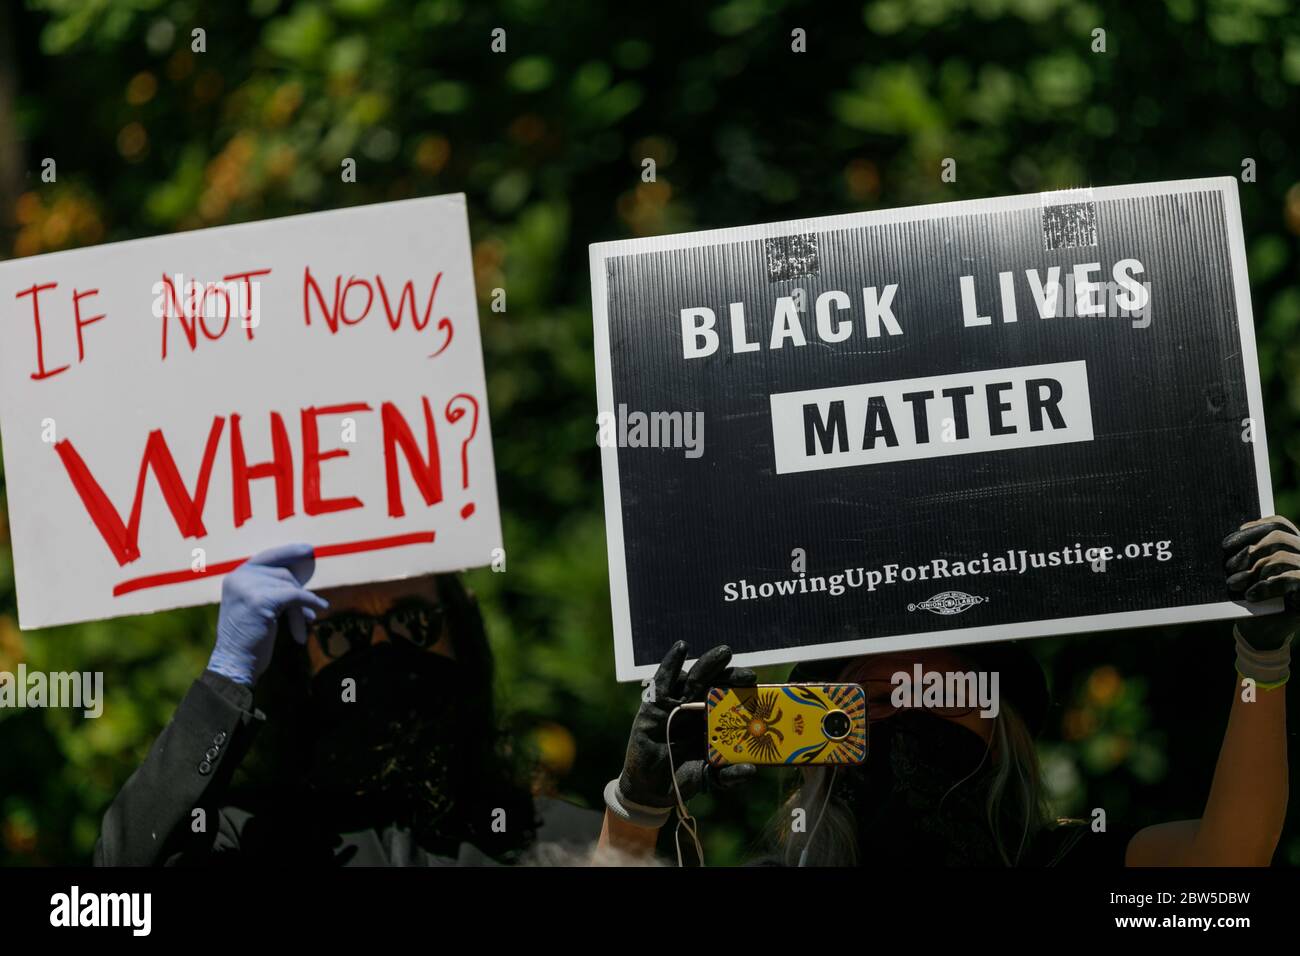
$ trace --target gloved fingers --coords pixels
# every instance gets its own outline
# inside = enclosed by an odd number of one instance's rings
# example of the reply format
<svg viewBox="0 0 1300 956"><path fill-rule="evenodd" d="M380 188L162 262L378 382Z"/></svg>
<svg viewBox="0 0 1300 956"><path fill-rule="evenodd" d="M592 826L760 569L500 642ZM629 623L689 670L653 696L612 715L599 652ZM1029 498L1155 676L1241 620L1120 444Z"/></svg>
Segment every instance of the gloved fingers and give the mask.
<svg viewBox="0 0 1300 956"><path fill-rule="evenodd" d="M726 670L732 655L730 648L724 645L711 648L703 653L688 673L681 700L689 702L703 701L709 687L714 686L717 680Z"/></svg>
<svg viewBox="0 0 1300 956"><path fill-rule="evenodd" d="M309 556L295 560L289 563L288 568L297 580L299 584L306 585L314 575L316 565L316 561L313 548L313 553Z"/></svg>
<svg viewBox="0 0 1300 956"><path fill-rule="evenodd" d="M1288 615L1278 614L1238 621L1237 629L1247 644L1258 651L1277 651L1292 640L1296 622L1287 619Z"/></svg>
<svg viewBox="0 0 1300 956"><path fill-rule="evenodd" d="M652 682L656 700L663 701L676 698L673 692L674 687L680 676L682 665L686 659L688 650L685 641L677 641L669 649L655 673Z"/></svg>
<svg viewBox="0 0 1300 956"><path fill-rule="evenodd" d="M680 711L672 718L671 743L674 760L679 766L687 762L700 759L706 753L706 718L704 712L694 711ZM668 744L667 723L665 720L664 742Z"/></svg>
<svg viewBox="0 0 1300 956"><path fill-rule="evenodd" d="M1281 525L1292 534L1300 535L1300 530L1287 516L1275 515L1266 516L1247 522L1242 525L1242 529L1246 529L1254 527L1274 525Z"/></svg>
<svg viewBox="0 0 1300 956"><path fill-rule="evenodd" d="M287 566L288 563L313 556L315 550L311 544L303 542L293 542L266 549L254 555L248 559L248 563L259 565Z"/></svg>
<svg viewBox="0 0 1300 956"><path fill-rule="evenodd" d="M291 571L286 568L275 566L266 566L246 564L235 570L247 575L255 575L262 580L275 581L297 589L301 584Z"/></svg>
<svg viewBox="0 0 1300 956"><path fill-rule="evenodd" d="M1255 523L1244 525L1239 529L1230 533L1223 539L1221 546L1228 558L1235 557L1238 552L1260 540L1272 531L1291 532L1289 527L1277 522Z"/></svg>
<svg viewBox="0 0 1300 956"><path fill-rule="evenodd" d="M743 667L728 667L719 675L712 686L731 687L751 687L757 685L757 675L752 669Z"/></svg>
<svg viewBox="0 0 1300 956"><path fill-rule="evenodd" d="M1280 552L1262 560L1257 566L1256 572L1260 581L1300 568L1300 554L1289 552Z"/></svg>
<svg viewBox="0 0 1300 956"><path fill-rule="evenodd" d="M327 611L330 607L330 602L316 593L306 588L298 589L300 596L294 603L299 606L312 609L318 612Z"/></svg>
<svg viewBox="0 0 1300 956"><path fill-rule="evenodd" d="M307 640L305 613L311 610L310 608L295 606L290 606L286 612L290 633L296 643L303 646Z"/></svg>
<svg viewBox="0 0 1300 956"><path fill-rule="evenodd" d="M1253 565L1257 566L1260 560L1281 551L1300 553L1300 536L1281 530L1272 530L1256 542L1242 548L1225 562L1225 568L1231 572L1241 571Z"/></svg>
<svg viewBox="0 0 1300 956"><path fill-rule="evenodd" d="M741 764L718 767L705 760L694 760L680 766L677 777L679 787L685 800L700 794L740 786L753 779L758 774L758 766L751 764Z"/></svg>
<svg viewBox="0 0 1300 956"><path fill-rule="evenodd" d="M282 545L268 549L250 557L246 563L263 566L275 566L289 569L299 584L305 584L311 577L314 572L315 564L314 548L311 544L299 542Z"/></svg>
<svg viewBox="0 0 1300 956"><path fill-rule="evenodd" d="M290 607L303 606L310 607L318 611L323 611L329 609L329 602L313 592L304 588L275 584L266 592L266 599L275 612L280 613Z"/></svg>
<svg viewBox="0 0 1300 956"><path fill-rule="evenodd" d="M709 764L703 759L693 759L677 765L675 777L678 789L684 802L703 792L707 792L708 786L708 772Z"/></svg>
<svg viewBox="0 0 1300 956"><path fill-rule="evenodd" d="M726 789L743 785L754 779L758 773L758 767L753 764L735 764L715 769L714 777L719 788Z"/></svg>
<svg viewBox="0 0 1300 956"><path fill-rule="evenodd" d="M1254 602L1280 597L1288 597L1300 593L1300 567L1292 566L1264 576L1245 592L1245 601Z"/></svg>
<svg viewBox="0 0 1300 956"><path fill-rule="evenodd" d="M1228 585L1230 590L1239 591L1247 590L1255 583L1300 566L1300 553L1288 551L1279 552L1262 558L1249 569L1229 576Z"/></svg>
<svg viewBox="0 0 1300 956"><path fill-rule="evenodd" d="M1289 520L1275 516L1271 516L1247 523L1225 537L1222 542L1223 550L1234 556L1241 550L1255 543L1274 531L1292 534L1300 534Z"/></svg>

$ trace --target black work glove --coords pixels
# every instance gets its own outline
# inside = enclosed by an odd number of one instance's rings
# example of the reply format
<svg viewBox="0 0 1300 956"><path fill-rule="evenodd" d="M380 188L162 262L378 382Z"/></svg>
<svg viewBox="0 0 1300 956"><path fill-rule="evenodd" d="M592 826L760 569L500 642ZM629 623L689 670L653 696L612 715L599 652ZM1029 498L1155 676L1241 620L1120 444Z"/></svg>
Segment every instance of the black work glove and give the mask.
<svg viewBox="0 0 1300 956"><path fill-rule="evenodd" d="M1300 628L1300 530L1287 518L1275 515L1242 524L1240 529L1228 535L1223 542L1228 589L1235 594L1243 594L1245 600L1251 602L1281 597L1285 603L1285 610L1280 614L1254 616L1237 621L1237 628L1243 640L1258 651L1279 650Z"/></svg>
<svg viewBox="0 0 1300 956"><path fill-rule="evenodd" d="M667 742L667 722L675 707L685 702L704 702L711 686L754 686L757 678L751 669L727 667L733 653L725 646L714 647L700 656L688 675L681 670L689 649L682 640L671 647L647 688L632 727L618 790L624 798L647 807L664 808L676 806ZM757 769L754 765L712 766L706 759L706 720L704 711L682 711L672 720L672 753L678 787L684 801L715 786L728 787L753 777Z"/></svg>

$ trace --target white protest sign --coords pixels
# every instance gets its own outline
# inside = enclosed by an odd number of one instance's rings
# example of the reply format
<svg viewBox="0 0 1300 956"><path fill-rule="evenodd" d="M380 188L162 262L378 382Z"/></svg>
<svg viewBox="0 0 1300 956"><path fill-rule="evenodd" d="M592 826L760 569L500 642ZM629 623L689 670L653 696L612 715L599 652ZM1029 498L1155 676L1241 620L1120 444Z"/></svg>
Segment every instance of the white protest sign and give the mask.
<svg viewBox="0 0 1300 956"><path fill-rule="evenodd" d="M452 194L132 241L0 263L0 419L20 626L31 628L218 601L222 575L264 547L304 540L318 549L313 589L487 565L502 542L464 196Z"/></svg>

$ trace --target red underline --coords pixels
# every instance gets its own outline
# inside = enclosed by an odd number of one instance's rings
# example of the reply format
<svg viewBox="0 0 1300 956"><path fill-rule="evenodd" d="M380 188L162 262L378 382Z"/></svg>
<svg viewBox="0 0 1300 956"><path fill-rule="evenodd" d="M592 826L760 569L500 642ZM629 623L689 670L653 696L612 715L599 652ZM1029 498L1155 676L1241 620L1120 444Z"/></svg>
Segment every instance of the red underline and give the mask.
<svg viewBox="0 0 1300 956"><path fill-rule="evenodd" d="M201 571L190 569L154 574L127 580L115 585L112 592L115 597L135 591L181 583L228 573L244 563L248 557L208 565ZM316 559L435 542L435 531L427 531L320 546L313 549Z"/></svg>

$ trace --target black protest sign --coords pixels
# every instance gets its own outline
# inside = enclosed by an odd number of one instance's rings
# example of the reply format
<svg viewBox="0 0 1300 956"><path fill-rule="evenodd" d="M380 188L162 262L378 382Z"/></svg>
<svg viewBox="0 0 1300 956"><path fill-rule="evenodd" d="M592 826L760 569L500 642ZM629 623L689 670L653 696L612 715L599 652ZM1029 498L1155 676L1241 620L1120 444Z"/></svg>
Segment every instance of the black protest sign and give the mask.
<svg viewBox="0 0 1300 956"><path fill-rule="evenodd" d="M596 245L591 254L601 445L619 678L645 677L674 640L686 639L694 653L723 642L753 664L1247 615L1225 590L1219 541L1243 521L1272 512L1272 496L1235 180L1211 179L965 202Z"/></svg>

